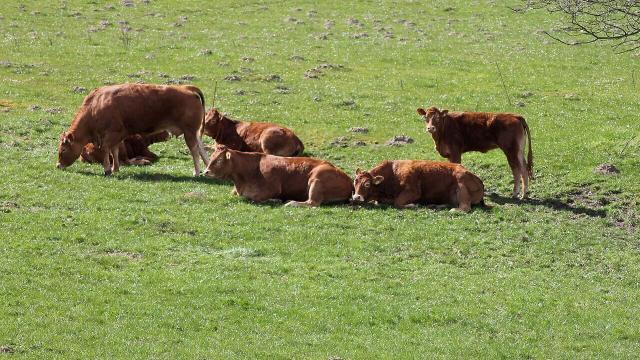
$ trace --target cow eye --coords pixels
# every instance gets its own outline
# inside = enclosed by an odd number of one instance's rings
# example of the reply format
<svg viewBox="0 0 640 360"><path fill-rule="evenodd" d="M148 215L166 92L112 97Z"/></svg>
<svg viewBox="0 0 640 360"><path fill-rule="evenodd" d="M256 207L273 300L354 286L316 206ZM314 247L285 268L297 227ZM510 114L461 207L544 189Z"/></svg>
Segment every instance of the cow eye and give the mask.
<svg viewBox="0 0 640 360"><path fill-rule="evenodd" d="M371 183L370 185L370 182L366 182L365 184L364 182L364 187L366 188L370 187Z"/></svg>

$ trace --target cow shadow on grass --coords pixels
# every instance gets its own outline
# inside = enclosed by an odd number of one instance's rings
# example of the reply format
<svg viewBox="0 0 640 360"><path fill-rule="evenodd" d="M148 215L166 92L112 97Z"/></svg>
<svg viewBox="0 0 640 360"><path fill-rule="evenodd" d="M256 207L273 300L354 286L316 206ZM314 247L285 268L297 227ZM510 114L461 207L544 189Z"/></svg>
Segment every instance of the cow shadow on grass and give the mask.
<svg viewBox="0 0 640 360"><path fill-rule="evenodd" d="M354 210L362 209L365 210L383 210L392 209L400 211L415 211L426 210L436 212L450 212L456 208L449 205L419 204L417 207L400 209L395 208L392 204L379 203L377 204L371 203L353 202L349 203L345 205ZM472 209L471 212L481 211L486 212L490 211L492 207L487 205L472 205Z"/></svg>
<svg viewBox="0 0 640 360"><path fill-rule="evenodd" d="M170 182L185 183L190 182L205 183L219 185L232 185L231 182L209 178L202 176L195 177L191 175L177 175L162 173L137 173L127 174L117 173L110 176L115 179L127 179L145 182ZM100 173L89 171L81 170L76 173L87 176L98 177L105 176Z"/></svg>
<svg viewBox="0 0 640 360"><path fill-rule="evenodd" d="M122 178L145 182L174 182L181 183L190 182L205 183L219 185L233 185L230 182L202 176L195 177L190 175L177 175L162 173L134 173L122 176Z"/></svg>
<svg viewBox="0 0 640 360"><path fill-rule="evenodd" d="M492 201L499 205L511 204L515 205L526 204L537 206L543 206L553 210L571 212L578 215L585 215L591 217L597 217L604 218L607 214L605 210L601 209L594 209L582 206L576 206L566 202L564 202L556 198L530 198L521 200L505 196L495 193L490 193L485 196Z"/></svg>

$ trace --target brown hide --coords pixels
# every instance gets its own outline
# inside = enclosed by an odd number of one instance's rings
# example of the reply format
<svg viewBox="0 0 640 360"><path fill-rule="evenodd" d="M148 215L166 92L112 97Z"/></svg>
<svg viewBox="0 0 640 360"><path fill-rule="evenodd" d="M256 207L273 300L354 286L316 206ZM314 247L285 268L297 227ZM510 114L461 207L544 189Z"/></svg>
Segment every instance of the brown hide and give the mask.
<svg viewBox="0 0 640 360"><path fill-rule="evenodd" d="M194 161L195 172L199 172L198 155L206 162L206 154L199 138L204 118L204 97L201 91L193 86L173 86L142 84L122 84L102 87L91 92L85 99L68 130L61 135L59 147L58 168L64 168L70 165L79 157L84 146L90 142L103 149L110 149L111 155L119 152L121 142L127 137L135 134L146 135L154 134L166 130L177 136L183 134ZM106 175L111 174L108 153L103 160ZM112 171L117 171L120 156L111 156L113 160Z"/></svg>
<svg viewBox="0 0 640 360"><path fill-rule="evenodd" d="M529 179L533 179L533 155L531 145L531 137L528 125L522 116L509 113L453 112L432 107L426 110L420 108L416 111L424 117L427 130L431 134L435 144L436 151L442 156L455 163L460 163L463 153L471 151L486 152L498 148L504 152L514 176L514 195L519 192L521 180L524 185L523 196L527 196ZM525 159L525 142L528 142L528 155Z"/></svg>
<svg viewBox="0 0 640 360"><path fill-rule="evenodd" d="M213 107L206 115L204 126L204 133L214 139L217 143L228 147L235 150L249 152L261 152L274 155L283 156L300 156L305 149L301 141L292 130L275 124L263 122L249 122L231 119Z"/></svg>
<svg viewBox="0 0 640 360"><path fill-rule="evenodd" d="M342 171L326 161L311 158L297 157L283 157L254 152L240 152L219 144L212 155L205 175L211 177L230 180L234 182L236 193L255 202L262 202L272 199L293 200L286 205L300 205L315 206L329 202L346 202L351 196L353 188L350 177Z"/></svg>
<svg viewBox="0 0 640 360"><path fill-rule="evenodd" d="M158 159L157 155L150 151L148 147L154 143L166 141L170 138L170 134L166 130L157 134L143 136L138 134L127 137L120 145L119 156L120 161L128 165L149 165ZM105 151L92 143L88 143L84 148L81 154L81 161L91 163L101 163L105 155Z"/></svg>
<svg viewBox="0 0 640 360"><path fill-rule="evenodd" d="M471 204L483 203L484 187L480 179L460 165L444 162L413 160L397 160L395 161L384 161L368 172L357 170L354 184L355 192L353 199L366 202L373 201L390 204L400 208L417 204L448 204L458 207L463 210L469 210Z"/></svg>

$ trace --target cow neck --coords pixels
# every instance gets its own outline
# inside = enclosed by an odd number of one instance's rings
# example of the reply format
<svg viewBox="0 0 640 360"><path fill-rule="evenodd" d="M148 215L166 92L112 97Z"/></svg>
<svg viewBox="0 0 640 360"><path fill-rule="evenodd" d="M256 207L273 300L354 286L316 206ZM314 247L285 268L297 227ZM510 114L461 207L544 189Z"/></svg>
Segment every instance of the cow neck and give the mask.
<svg viewBox="0 0 640 360"><path fill-rule="evenodd" d="M446 138L446 136L451 133L451 134L455 134L455 132L453 128L455 125L455 121L451 118L449 114L447 114L441 118L442 122L442 126L438 129L437 127L436 133L437 137L436 141L445 140L451 140Z"/></svg>
<svg viewBox="0 0 640 360"><path fill-rule="evenodd" d="M220 125L217 130L215 138L216 142L226 145L233 149L242 151L244 147L244 142L238 133L237 126L242 123L239 121L233 120L225 116L223 116L220 121Z"/></svg>
<svg viewBox="0 0 640 360"><path fill-rule="evenodd" d="M248 182L253 183L258 177L260 162L265 155L266 154L249 152L233 151L233 155L230 160L232 161L232 166L234 169L240 167L244 171L233 171L231 177L234 183L241 182Z"/></svg>
<svg viewBox="0 0 640 360"><path fill-rule="evenodd" d="M76 115L70 127L67 132L74 135L74 142L80 142L82 146L86 145L88 143L92 142L93 138L92 134L89 133L88 129L88 125L89 119L86 119L86 114L85 116L86 109L82 108Z"/></svg>

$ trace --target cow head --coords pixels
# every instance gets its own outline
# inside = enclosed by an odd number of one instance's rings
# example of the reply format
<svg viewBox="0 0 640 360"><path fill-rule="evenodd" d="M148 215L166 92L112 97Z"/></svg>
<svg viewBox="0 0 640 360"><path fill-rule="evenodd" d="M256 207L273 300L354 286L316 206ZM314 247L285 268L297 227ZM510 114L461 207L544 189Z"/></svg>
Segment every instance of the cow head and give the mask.
<svg viewBox="0 0 640 360"><path fill-rule="evenodd" d="M204 128L204 134L205 134L215 139L217 136L222 125L222 120L224 116L222 113L215 108L211 108L207 113L205 117Z"/></svg>
<svg viewBox="0 0 640 360"><path fill-rule="evenodd" d="M225 179L229 177L232 173L233 168L232 157L233 157L232 150L223 145L216 145L215 150L211 156L209 163L204 174L205 176L214 178L219 179Z"/></svg>
<svg viewBox="0 0 640 360"><path fill-rule="evenodd" d="M426 131L434 135L443 125L448 112L448 110L440 110L435 107L431 107L426 110L422 108L417 108L417 113L422 116L425 122Z"/></svg>
<svg viewBox="0 0 640 360"><path fill-rule="evenodd" d="M57 168L63 169L73 164L80 155L83 149L83 145L76 141L73 133L69 132L64 132L60 135L60 139L58 149L58 159Z"/></svg>
<svg viewBox="0 0 640 360"><path fill-rule="evenodd" d="M384 176L374 176L370 173L357 168L354 183L355 192L352 197L352 201L362 202L377 201L378 193L378 187L384 180Z"/></svg>

